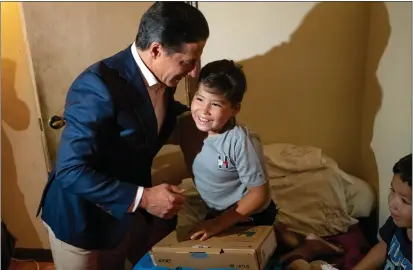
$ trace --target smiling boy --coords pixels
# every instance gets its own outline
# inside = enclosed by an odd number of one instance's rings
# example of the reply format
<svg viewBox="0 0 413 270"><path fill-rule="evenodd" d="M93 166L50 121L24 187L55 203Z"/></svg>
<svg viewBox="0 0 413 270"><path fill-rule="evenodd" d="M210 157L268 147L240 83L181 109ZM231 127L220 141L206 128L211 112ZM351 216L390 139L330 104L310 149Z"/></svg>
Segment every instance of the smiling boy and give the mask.
<svg viewBox="0 0 413 270"><path fill-rule="evenodd" d="M411 205L412 199L412 154L409 154L398 161L393 168L393 177L391 184L390 192L388 198L388 204L391 215L387 220L383 227L380 228L380 235L382 239L378 244L374 246L366 256L353 270L385 269L386 270L401 269L412 270L412 209Z"/></svg>
<svg viewBox="0 0 413 270"><path fill-rule="evenodd" d="M191 234L191 238L204 240L223 231L233 225L247 221L254 225L273 225L276 214L276 207L271 196L262 148L258 137L250 132L247 128L235 122L235 117L241 109L241 104L246 88L246 79L241 67L230 60L219 60L208 64L202 68L199 78L199 88L194 97L191 106L191 111L194 122L199 130L208 134L207 138L203 142L202 150L195 158L192 167L196 187L207 207L207 213L206 220L194 229Z"/></svg>

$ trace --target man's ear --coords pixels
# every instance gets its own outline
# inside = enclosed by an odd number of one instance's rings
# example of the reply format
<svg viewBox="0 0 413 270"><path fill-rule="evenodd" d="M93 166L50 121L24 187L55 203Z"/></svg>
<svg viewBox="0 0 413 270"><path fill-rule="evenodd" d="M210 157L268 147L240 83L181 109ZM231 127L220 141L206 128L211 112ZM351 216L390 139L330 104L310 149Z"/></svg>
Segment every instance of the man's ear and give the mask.
<svg viewBox="0 0 413 270"><path fill-rule="evenodd" d="M150 45L149 50L149 52L152 58L154 59L158 58L162 55L163 51L163 46L158 42L154 42Z"/></svg>

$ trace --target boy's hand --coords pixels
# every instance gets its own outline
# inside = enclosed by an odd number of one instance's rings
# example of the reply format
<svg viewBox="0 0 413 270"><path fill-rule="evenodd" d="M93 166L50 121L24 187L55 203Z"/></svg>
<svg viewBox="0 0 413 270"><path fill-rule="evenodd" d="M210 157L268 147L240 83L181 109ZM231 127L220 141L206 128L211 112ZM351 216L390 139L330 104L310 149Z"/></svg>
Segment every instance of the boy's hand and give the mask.
<svg viewBox="0 0 413 270"><path fill-rule="evenodd" d="M213 236L218 234L228 228L226 227L228 226L224 226L224 224L220 222L216 219L211 219L209 220L203 221L201 224L197 225L194 229L190 231L190 238L191 240L195 240L200 238L201 242Z"/></svg>

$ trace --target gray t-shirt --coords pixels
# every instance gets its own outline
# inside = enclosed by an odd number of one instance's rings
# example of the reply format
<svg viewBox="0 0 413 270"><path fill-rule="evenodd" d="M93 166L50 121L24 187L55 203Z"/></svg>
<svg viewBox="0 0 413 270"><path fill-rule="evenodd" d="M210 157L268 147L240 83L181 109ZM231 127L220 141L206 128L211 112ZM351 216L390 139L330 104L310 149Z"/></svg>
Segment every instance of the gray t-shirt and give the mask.
<svg viewBox="0 0 413 270"><path fill-rule="evenodd" d="M268 179L264 161L265 161L260 141L257 135L251 133L247 128L237 124L232 128L221 134L205 138L201 152L196 156L192 166L194 177L194 181L197 189L208 208L218 211L222 211L230 207L239 201L248 192L247 187L254 187L266 184ZM272 198L269 196L268 204ZM266 203L265 207L269 206Z"/></svg>

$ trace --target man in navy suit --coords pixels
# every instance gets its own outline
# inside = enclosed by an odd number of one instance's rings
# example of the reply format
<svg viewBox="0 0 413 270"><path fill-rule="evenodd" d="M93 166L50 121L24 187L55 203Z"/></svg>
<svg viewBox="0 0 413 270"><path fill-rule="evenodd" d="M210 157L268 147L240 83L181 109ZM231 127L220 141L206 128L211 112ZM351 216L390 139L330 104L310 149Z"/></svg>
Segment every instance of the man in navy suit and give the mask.
<svg viewBox="0 0 413 270"><path fill-rule="evenodd" d="M175 100L173 96L177 83L187 75L196 76L197 65L209 35L208 22L199 10L183 2L156 2L146 11L141 20L135 42L122 51L89 67L75 79L67 94L64 116L66 125L61 136L55 168L51 172L40 203L41 217L48 230L52 253L57 269L81 270L86 269L123 269L126 257L134 263L158 240L173 229L176 223L176 214L182 207L185 199L178 187L166 184L151 187L151 167L153 159L171 134L177 116L189 109Z"/></svg>

